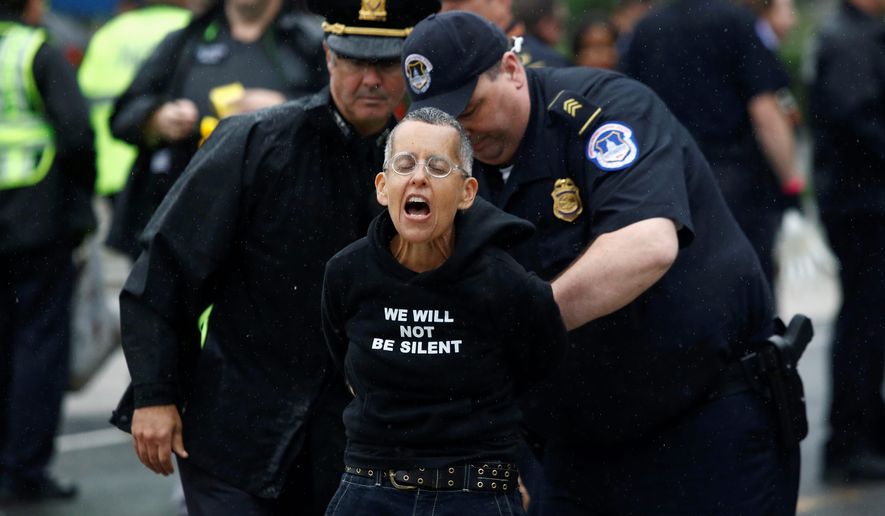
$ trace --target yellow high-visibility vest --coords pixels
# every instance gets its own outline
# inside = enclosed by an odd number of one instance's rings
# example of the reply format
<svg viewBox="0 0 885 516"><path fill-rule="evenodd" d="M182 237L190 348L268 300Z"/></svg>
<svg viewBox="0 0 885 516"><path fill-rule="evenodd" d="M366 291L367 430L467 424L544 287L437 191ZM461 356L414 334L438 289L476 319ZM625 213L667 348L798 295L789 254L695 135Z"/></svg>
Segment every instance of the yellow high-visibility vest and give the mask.
<svg viewBox="0 0 885 516"><path fill-rule="evenodd" d="M90 116L94 132L97 158L97 174L96 191L101 195L108 195L118 192L124 187L136 155L136 148L112 137L109 124L114 102L128 87L143 62L167 34L186 25L192 16L188 10L168 5L153 5L119 15L100 28L93 36L78 72L78 80L82 93L90 103Z"/></svg>
<svg viewBox="0 0 885 516"><path fill-rule="evenodd" d="M0 22L0 190L32 186L44 179L52 165L55 155L54 134L51 126L44 115L43 102L33 76L33 64L36 53L46 38L43 30L12 22Z"/></svg>

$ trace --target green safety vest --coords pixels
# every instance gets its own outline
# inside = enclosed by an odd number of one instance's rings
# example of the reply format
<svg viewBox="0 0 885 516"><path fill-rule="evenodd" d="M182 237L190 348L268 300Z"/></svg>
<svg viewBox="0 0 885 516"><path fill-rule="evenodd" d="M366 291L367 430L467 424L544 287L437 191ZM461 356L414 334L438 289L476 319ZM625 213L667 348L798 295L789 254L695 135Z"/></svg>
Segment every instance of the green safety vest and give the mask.
<svg viewBox="0 0 885 516"><path fill-rule="evenodd" d="M97 157L97 179L96 190L101 196L118 192L124 187L136 155L136 148L112 137L109 124L115 99L127 89L141 65L163 38L169 33L185 26L190 19L190 12L186 9L164 5L155 5L125 13L111 20L94 34L79 69L78 80L82 93L90 102L90 116L94 132Z"/></svg>
<svg viewBox="0 0 885 516"><path fill-rule="evenodd" d="M33 77L33 64L36 53L45 40L45 33L39 29L12 22L0 22L0 190L32 186L40 182L47 174L52 165L55 154L54 135L52 128L43 114L43 102Z"/></svg>

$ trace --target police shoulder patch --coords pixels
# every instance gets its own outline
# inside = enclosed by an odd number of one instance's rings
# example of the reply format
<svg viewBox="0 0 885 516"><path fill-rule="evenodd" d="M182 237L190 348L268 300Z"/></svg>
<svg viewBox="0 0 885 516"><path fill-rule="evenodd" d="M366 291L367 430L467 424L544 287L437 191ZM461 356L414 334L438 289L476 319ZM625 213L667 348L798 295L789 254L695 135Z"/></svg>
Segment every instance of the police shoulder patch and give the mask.
<svg viewBox="0 0 885 516"><path fill-rule="evenodd" d="M590 103L587 99L577 92L566 90L561 90L548 105L548 111L557 116L564 119L571 125L575 127L579 135L585 134L592 128L593 124L598 118L602 109Z"/></svg>
<svg viewBox="0 0 885 516"><path fill-rule="evenodd" d="M639 155L639 149L631 128L622 122L609 122L604 124L595 131L590 138L587 145L587 156L601 171L616 171L624 169L632 165Z"/></svg>

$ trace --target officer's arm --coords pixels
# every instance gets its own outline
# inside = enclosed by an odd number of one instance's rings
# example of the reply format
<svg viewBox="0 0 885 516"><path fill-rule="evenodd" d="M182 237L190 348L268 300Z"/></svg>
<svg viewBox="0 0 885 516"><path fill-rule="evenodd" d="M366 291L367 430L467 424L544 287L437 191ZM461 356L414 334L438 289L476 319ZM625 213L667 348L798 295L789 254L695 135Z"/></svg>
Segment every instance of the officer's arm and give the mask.
<svg viewBox="0 0 885 516"><path fill-rule="evenodd" d="M663 276L675 260L679 249L676 226L670 219L654 218L640 221L612 232L600 235L575 262L552 283L554 296L567 328L571 330L623 307L635 299Z"/></svg>
<svg viewBox="0 0 885 516"><path fill-rule="evenodd" d="M66 175L83 188L91 192L94 185L96 172L95 167L94 136L90 123L87 104L80 92L73 69L57 48L44 44L36 54L34 62L34 79L45 107L46 115L55 131L55 140L57 151L57 162Z"/></svg>
<svg viewBox="0 0 885 516"><path fill-rule="evenodd" d="M792 128L788 119L779 106L775 93L767 92L755 96L748 102L748 110L757 140L780 183L785 189L792 188L803 182L804 177L795 166L795 140Z"/></svg>
<svg viewBox="0 0 885 516"><path fill-rule="evenodd" d="M251 198L245 176L254 176L254 170L264 165L263 156L250 145L251 127L247 120L233 120L223 123L197 154L163 201L143 234L144 251L135 263L120 295L120 305L123 340L122 345L131 376L136 410L133 415L132 432L138 457L151 471L166 475L173 473L171 453L186 457L182 442L182 425L177 409L180 374L190 374L183 367L198 349L199 337L196 331L199 313L212 301L213 279L225 265L238 234L240 221L246 208L242 200Z"/></svg>

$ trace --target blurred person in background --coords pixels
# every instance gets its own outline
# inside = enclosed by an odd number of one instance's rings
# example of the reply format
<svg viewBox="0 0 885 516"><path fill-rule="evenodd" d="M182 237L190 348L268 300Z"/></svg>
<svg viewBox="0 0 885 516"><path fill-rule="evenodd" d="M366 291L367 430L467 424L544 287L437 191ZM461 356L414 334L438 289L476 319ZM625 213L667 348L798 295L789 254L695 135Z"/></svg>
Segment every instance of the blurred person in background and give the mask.
<svg viewBox="0 0 885 516"><path fill-rule="evenodd" d="M796 164L796 145L792 124L779 105L778 92L789 86L789 77L784 72L782 63L761 41L755 31L755 20L751 12L726 0L674 0L651 13L637 24L631 45L619 64L622 71L650 86L692 134L712 167L729 207L757 253L770 284L774 277L773 248L775 235L788 200L795 197L805 188L805 176Z"/></svg>
<svg viewBox="0 0 885 516"><path fill-rule="evenodd" d="M37 27L43 10L42 0L0 0L0 108L0 279L0 479L0 503L33 500L69 498L76 494L76 488L53 479L47 471L59 422L63 394L68 381L71 299L74 281L73 250L96 224L90 201L95 177L94 147L86 103L78 90L75 74L61 50L46 43L46 33Z"/></svg>
<svg viewBox="0 0 885 516"><path fill-rule="evenodd" d="M814 137L815 185L818 193L821 216L834 252L840 261L843 303L837 318L831 349L831 401L829 421L831 431L824 455L824 480L834 482L885 480L885 408L882 397L883 371L885 364L885 268L885 182L882 175L885 170L885 25L882 20L885 9L884 0L844 0L827 20L818 36L815 63L816 77L811 86L810 121Z"/></svg>
<svg viewBox="0 0 885 516"><path fill-rule="evenodd" d="M108 21L93 35L78 73L80 88L90 104L90 112L96 139L97 166L98 174L96 190L99 195L112 196L118 193L124 186L136 156L136 148L111 136L109 123L114 101L126 90L141 65L159 43L168 33L181 28L189 22L191 14L186 8L189 0L145 0L144 2Z"/></svg>
<svg viewBox="0 0 885 516"><path fill-rule="evenodd" d="M607 69L614 69L618 62L618 53L617 49L618 33L616 27L600 13L590 13L579 26L574 35L572 45L576 65Z"/></svg>
<svg viewBox="0 0 885 516"><path fill-rule="evenodd" d="M526 25L514 16L513 9L513 0L443 0L441 12L457 10L468 11L483 17L498 26L512 40L517 37L522 38L520 46L513 48L520 57L524 66L533 67L564 67L571 66L571 62L554 49L551 45L541 40L526 31ZM549 9L555 12L554 8Z"/></svg>
<svg viewBox="0 0 885 516"><path fill-rule="evenodd" d="M649 13L656 3L656 0L617 0L611 14L610 20L617 30L618 38L616 46L618 55L620 56L626 53L632 39L633 31L637 23Z"/></svg>
<svg viewBox="0 0 885 516"><path fill-rule="evenodd" d="M755 25L757 34L764 45L777 55L784 40L789 37L798 22L795 6L792 0L745 0L745 4L758 16ZM795 97L791 88L783 88L777 92L778 100L782 109L794 126L798 126L802 121L802 115ZM783 65L780 69L788 82L792 81Z"/></svg>
<svg viewBox="0 0 885 516"><path fill-rule="evenodd" d="M777 50L783 41L787 38L798 23L795 6L793 0L745 0L744 2L758 17L755 25L757 33L764 44L772 50Z"/></svg>
<svg viewBox="0 0 885 516"><path fill-rule="evenodd" d="M555 48L560 45L565 35L568 13L566 5L560 0L514 0L512 9L515 20L524 25L527 37L534 38L551 47Z"/></svg>
<svg viewBox="0 0 885 516"><path fill-rule="evenodd" d="M309 7L326 18L325 61L330 79L323 91L273 108L222 120L161 204L143 236L143 249L120 295L123 348L133 381L112 419L118 427L132 432L136 453L144 465L158 474L171 475L175 454L190 515L322 515L342 476L344 444L343 409L351 397L340 374L336 373L321 332L320 304L324 265L338 251L365 234L371 220L379 211L372 180L382 166L385 138L395 122L391 114L403 97L405 88L399 58L403 40L416 22L439 8L438 1L391 0L371 5L355 0L315 0ZM201 337L195 322L208 304L214 307Z"/></svg>
<svg viewBox="0 0 885 516"><path fill-rule="evenodd" d="M182 29L167 36L143 65L129 87L116 102L110 122L113 136L138 147L138 155L126 185L116 201L115 213L107 244L133 258L138 254L137 239L148 220L196 151L200 142L209 134L221 118L264 108L317 91L326 83L327 75L322 55L321 32L313 18L294 12L285 0L223 0Z"/></svg>

